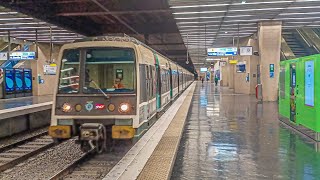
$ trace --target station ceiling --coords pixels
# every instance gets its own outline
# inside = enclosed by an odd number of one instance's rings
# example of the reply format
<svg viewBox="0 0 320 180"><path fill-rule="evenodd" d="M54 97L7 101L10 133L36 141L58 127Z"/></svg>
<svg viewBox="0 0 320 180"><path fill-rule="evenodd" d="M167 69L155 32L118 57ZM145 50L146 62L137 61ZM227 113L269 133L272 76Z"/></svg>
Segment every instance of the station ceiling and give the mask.
<svg viewBox="0 0 320 180"><path fill-rule="evenodd" d="M10 30L12 35L18 35L18 29L22 35L28 30L31 35L36 30L26 28L32 25L37 27L37 31L43 33L44 41L48 40L47 35L51 26L53 32L60 33L71 33L69 39L61 34L54 35L56 42L68 41L72 38L76 39L85 36L91 36L104 35L116 33L125 33L136 38L152 47L164 55L177 62L192 71L194 70L194 65L198 67L204 64L206 57L206 48L211 47L215 47L228 46L232 45L233 39L250 36L257 32L258 22L263 21L274 20L283 21L283 29L293 29L301 27L309 27L316 28L320 26L320 0L191 0L103 0L1 0L0 5L7 8L0 9L0 35L4 35ZM34 19L16 20L7 20L1 21L1 18L23 18L27 16ZM1 14L4 11L8 11L7 7L16 14ZM23 23L28 22L37 24L4 24L13 22ZM187 53L187 48L189 53L190 64L186 65ZM17 28L17 29L4 29L5 27L10 28Z"/></svg>
<svg viewBox="0 0 320 180"><path fill-rule="evenodd" d="M26 15L10 9L2 7L0 7L0 37L8 37L8 33L10 32L10 37L15 38L19 40L25 40L30 42L34 42L37 38L38 42L43 42L47 43L51 41L50 35L54 36L53 37L52 42L55 43L62 43L71 42L77 39L83 38L84 36L74 32L62 28L57 26Z"/></svg>
<svg viewBox="0 0 320 180"><path fill-rule="evenodd" d="M218 47L229 46L233 44L233 38L237 39L238 37L247 37L257 32L258 22L272 20L283 21L283 29L293 29L303 27L315 28L320 27L320 0L192 0L168 0L171 9L178 26L179 30L188 49L195 66L203 66L206 58L206 47Z"/></svg>
<svg viewBox="0 0 320 180"><path fill-rule="evenodd" d="M75 39L85 36L95 36L112 34L117 33L123 33L134 37L150 46L164 55L177 62L194 73L194 67L190 57L189 58L190 63L186 65L187 55L187 50L176 24L172 11L169 7L167 0L107 0L1 0L0 5L13 11L21 13L33 18L31 22L35 21L39 27L37 31L43 30L47 33L50 27L57 32L62 32L66 31L72 33ZM6 34L9 29L1 29L1 20L0 22L0 34ZM53 35L58 43L58 35ZM20 31L27 29L19 26ZM11 32L18 29L10 29ZM32 29L33 33L36 29Z"/></svg>

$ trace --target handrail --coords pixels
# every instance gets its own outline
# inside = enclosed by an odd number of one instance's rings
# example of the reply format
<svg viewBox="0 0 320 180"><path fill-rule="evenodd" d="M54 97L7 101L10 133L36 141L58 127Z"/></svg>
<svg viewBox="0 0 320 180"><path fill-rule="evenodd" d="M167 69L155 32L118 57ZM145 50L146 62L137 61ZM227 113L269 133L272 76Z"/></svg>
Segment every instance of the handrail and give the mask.
<svg viewBox="0 0 320 180"><path fill-rule="evenodd" d="M296 29L296 30L303 40L308 46L308 47L312 47L312 45L307 41L305 36L303 34L299 29Z"/></svg>
<svg viewBox="0 0 320 180"><path fill-rule="evenodd" d="M284 60L288 60L288 59L282 49L281 47L280 51L281 55L286 59Z"/></svg>
<svg viewBox="0 0 320 180"><path fill-rule="evenodd" d="M319 53L320 53L320 51L315 45L311 46Z"/></svg>

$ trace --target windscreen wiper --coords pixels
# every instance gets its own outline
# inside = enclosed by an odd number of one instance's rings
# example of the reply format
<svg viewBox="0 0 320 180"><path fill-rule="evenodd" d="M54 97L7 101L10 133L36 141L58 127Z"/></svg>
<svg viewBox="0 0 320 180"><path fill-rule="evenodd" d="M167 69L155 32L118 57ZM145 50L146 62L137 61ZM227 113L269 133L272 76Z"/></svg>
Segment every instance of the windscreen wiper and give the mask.
<svg viewBox="0 0 320 180"><path fill-rule="evenodd" d="M111 97L104 93L104 92L96 83L94 80L91 80L91 81L96 87L97 88L98 88L105 97L107 99L109 99Z"/></svg>

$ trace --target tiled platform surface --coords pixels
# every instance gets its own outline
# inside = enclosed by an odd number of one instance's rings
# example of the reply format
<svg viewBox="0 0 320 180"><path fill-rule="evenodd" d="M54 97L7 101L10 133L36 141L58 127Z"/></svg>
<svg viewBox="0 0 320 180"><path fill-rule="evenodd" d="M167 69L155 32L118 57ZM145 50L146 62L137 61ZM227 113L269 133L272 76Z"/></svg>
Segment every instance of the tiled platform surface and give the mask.
<svg viewBox="0 0 320 180"><path fill-rule="evenodd" d="M146 176L142 173L140 177L139 176L142 170L143 172L146 166L147 169L146 164L155 158L162 158L156 155L159 149L164 151L163 147L159 148L159 142L160 144L164 141L161 141L162 137L167 139L168 143L177 144L167 149L166 154L162 154L162 157L164 157L169 161L164 162L163 159L160 159L161 163L165 163L165 165L157 163L153 161L152 163L158 164L157 168L151 167L153 171L148 175L151 175L160 169L158 168L161 167L161 172L165 173L167 177L171 177L168 174L170 171L174 161L173 152L178 148L177 140L181 134L183 123L183 121L179 129L171 128L172 122L173 124L176 117L182 117L186 118L187 112L185 105L190 104L191 97L195 87L195 82L183 93L179 97L170 107L156 122L142 137L112 169L106 176L103 180L115 179L122 180L131 180L139 178L145 179L161 179L166 176L160 176L157 178ZM172 135L174 133L179 136L175 137L165 136L169 131ZM179 122L175 122L177 128Z"/></svg>
<svg viewBox="0 0 320 180"><path fill-rule="evenodd" d="M178 152L171 179L176 180L186 179L190 180L233 179L247 180L264 179L320 179L320 154L318 151L317 144L283 125L278 118L278 107L276 102L268 102L261 104L257 102L254 96L235 94L228 88L215 87L212 83L204 83L198 82L196 87Z"/></svg>
<svg viewBox="0 0 320 180"><path fill-rule="evenodd" d="M162 180L169 179L171 175L172 170L175 160L177 152L185 122L188 112L195 87L193 86L180 108L162 137L159 143L152 154L139 176L137 180Z"/></svg>

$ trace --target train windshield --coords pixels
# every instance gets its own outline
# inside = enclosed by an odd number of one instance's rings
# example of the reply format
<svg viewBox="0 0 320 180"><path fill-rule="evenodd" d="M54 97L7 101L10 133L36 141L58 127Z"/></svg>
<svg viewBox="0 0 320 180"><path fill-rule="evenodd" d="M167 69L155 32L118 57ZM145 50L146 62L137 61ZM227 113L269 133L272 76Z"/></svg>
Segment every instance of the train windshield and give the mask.
<svg viewBox="0 0 320 180"><path fill-rule="evenodd" d="M80 63L79 59L80 53L79 49L69 49L64 51L61 64L60 76L58 93L67 94L71 94L78 93L79 91L79 77Z"/></svg>
<svg viewBox="0 0 320 180"><path fill-rule="evenodd" d="M134 92L135 82L135 57L134 50L130 48L91 48L86 50L85 73L85 83L83 87L83 92L87 94L113 93L127 93Z"/></svg>

